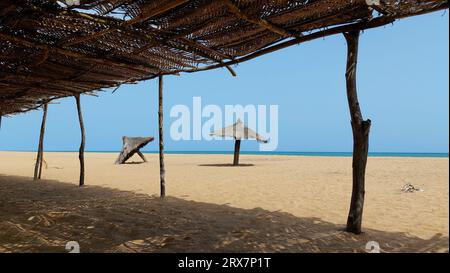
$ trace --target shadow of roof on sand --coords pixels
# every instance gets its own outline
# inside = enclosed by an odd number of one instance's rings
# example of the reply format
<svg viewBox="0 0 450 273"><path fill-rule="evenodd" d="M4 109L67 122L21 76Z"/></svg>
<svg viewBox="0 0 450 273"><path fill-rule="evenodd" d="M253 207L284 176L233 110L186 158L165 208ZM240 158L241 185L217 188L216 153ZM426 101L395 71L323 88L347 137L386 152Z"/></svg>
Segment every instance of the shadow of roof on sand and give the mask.
<svg viewBox="0 0 450 273"><path fill-rule="evenodd" d="M364 234L357 236L342 231L344 227L315 218L303 218L282 212L272 212L258 208L248 210L222 205L196 202L170 197L165 200L146 195L95 186L79 188L74 185L56 181L33 181L29 178L0 175L0 252L64 252L67 241L78 241L81 247L81 252L364 252L366 243L370 241L378 241L383 251L390 252L449 252L449 239L439 234L428 240L402 233L366 229Z"/></svg>

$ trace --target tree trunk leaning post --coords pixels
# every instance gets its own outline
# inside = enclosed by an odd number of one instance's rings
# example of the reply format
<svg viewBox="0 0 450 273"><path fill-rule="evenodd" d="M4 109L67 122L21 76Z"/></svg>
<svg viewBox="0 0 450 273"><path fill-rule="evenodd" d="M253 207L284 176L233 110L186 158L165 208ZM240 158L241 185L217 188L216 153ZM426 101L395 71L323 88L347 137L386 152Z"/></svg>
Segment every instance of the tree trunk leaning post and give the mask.
<svg viewBox="0 0 450 273"><path fill-rule="evenodd" d="M48 109L48 104L47 102L44 106L44 111L43 124L41 129L40 144L40 153L41 153L39 165L38 179L40 180L42 176L42 171L43 161L44 163L43 155L44 141L46 121Z"/></svg>
<svg viewBox="0 0 450 273"><path fill-rule="evenodd" d="M40 130L40 134L38 148L36 161L35 165L34 176L34 180L40 180L41 178L42 173L43 157L43 150L46 121L47 115L48 105L46 102L43 106L43 117Z"/></svg>
<svg viewBox="0 0 450 273"><path fill-rule="evenodd" d="M75 95L75 96L77 107L78 114L81 133L81 141L79 151L80 170L80 174L79 185L80 187L84 186L85 172L84 152L85 148L85 132L83 119L80 100L80 94Z"/></svg>
<svg viewBox="0 0 450 273"><path fill-rule="evenodd" d="M152 137L131 137L123 136L122 141L123 139L123 146L119 156L116 161L115 164L125 164L127 160L131 158L134 154L138 154L143 160L144 162L148 162L147 161L145 157L140 151L140 149L144 147L149 143L153 141L155 139Z"/></svg>
<svg viewBox="0 0 450 273"><path fill-rule="evenodd" d="M165 174L164 155L164 151L163 124L164 120L163 109L163 76L159 76L159 106L158 110L159 124L159 149L160 171L160 198L164 198L166 194L165 189Z"/></svg>
<svg viewBox="0 0 450 273"><path fill-rule="evenodd" d="M234 159L233 165L236 166L240 165L239 164L240 149L241 143L241 139L236 139L235 142Z"/></svg>
<svg viewBox="0 0 450 273"><path fill-rule="evenodd" d="M138 151L137 153L140 158L141 158L146 164L147 160L142 152Z"/></svg>
<svg viewBox="0 0 450 273"><path fill-rule="evenodd" d="M347 94L350 112L354 143L353 152L353 184L351 201L346 231L357 234L361 233L362 220L365 192L365 175L368 155L369 141L369 136L371 125L371 120L364 120L361 111L358 100L357 91L356 76L358 56L359 38L359 31L344 33L347 42L348 50L346 76Z"/></svg>

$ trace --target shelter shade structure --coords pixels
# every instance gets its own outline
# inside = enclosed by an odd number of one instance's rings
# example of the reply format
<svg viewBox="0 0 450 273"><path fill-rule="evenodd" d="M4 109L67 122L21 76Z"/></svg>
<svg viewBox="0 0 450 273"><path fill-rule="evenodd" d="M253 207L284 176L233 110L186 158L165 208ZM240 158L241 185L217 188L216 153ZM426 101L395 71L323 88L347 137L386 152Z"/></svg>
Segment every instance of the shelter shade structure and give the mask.
<svg viewBox="0 0 450 273"><path fill-rule="evenodd" d="M351 116L354 139L353 176L353 192L347 228L349 232L360 233L364 200L364 180L367 158L370 121L363 120L356 92L356 69L359 32L393 23L399 19L428 13L449 8L449 0L294 0L155 0L141 1L119 0L84 0L75 5L69 0L64 1L2 0L0 4L0 106L0 118L37 109L49 101L60 98L75 96L81 132L81 141L79 153L80 167L80 186L84 185L84 159L85 137L80 98L80 94L90 94L124 84L159 78L158 102L160 179L161 197L165 196L164 136L163 131L163 76L226 68L235 76L232 66L288 47L328 36L345 33L348 45L347 78L347 93ZM236 139L234 164L238 164L242 136L231 134ZM224 131L218 134L231 136Z"/></svg>
<svg viewBox="0 0 450 273"><path fill-rule="evenodd" d="M152 137L131 137L123 136L122 141L123 139L123 146L120 154L118 158L115 163L116 164L123 164L135 154L137 154L141 157L144 162L148 162L147 161L145 157L140 151L140 149L141 149L154 140L154 138Z"/></svg>
<svg viewBox="0 0 450 273"><path fill-rule="evenodd" d="M260 142L265 143L269 142L266 140L253 130L245 126L245 125L239 118L236 123L227 127L217 130L211 133L211 136L224 137L230 137L235 139L235 145L233 165L238 167L239 163L240 149L242 140L254 139Z"/></svg>

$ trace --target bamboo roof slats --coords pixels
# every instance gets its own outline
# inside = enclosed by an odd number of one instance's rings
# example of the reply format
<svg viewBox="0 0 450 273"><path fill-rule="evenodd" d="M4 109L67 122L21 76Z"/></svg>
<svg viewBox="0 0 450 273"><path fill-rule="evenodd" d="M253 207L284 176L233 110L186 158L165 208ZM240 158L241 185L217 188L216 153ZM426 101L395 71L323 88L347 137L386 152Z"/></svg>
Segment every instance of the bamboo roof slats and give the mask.
<svg viewBox="0 0 450 273"><path fill-rule="evenodd" d="M0 5L0 115L10 115L35 109L53 99L98 91L164 75L177 74L181 72L194 72L225 67L234 75L236 74L230 66L285 47L315 39L352 30L361 30L391 23L397 19L448 8L448 0L231 0L46 0L39 1L26 0L1 0Z"/></svg>

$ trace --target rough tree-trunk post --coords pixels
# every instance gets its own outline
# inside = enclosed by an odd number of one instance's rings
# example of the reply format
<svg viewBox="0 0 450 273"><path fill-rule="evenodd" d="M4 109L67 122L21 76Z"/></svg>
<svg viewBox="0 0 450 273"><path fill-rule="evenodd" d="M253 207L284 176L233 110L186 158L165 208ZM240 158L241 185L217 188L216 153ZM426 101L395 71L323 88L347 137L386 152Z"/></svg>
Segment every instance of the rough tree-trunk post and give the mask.
<svg viewBox="0 0 450 273"><path fill-rule="evenodd" d="M85 132L83 119L80 100L80 96L79 94L75 95L75 96L77 107L78 114L81 133L81 141L79 151L80 170L80 174L79 185L80 187L84 186L85 170L84 156L85 144Z"/></svg>
<svg viewBox="0 0 450 273"><path fill-rule="evenodd" d="M159 124L159 149L160 171L160 194L161 198L164 198L166 193L165 192L165 175L164 154L164 148L163 127L163 121L164 123L163 114L163 76L159 76L159 106L158 110Z"/></svg>
<svg viewBox="0 0 450 273"><path fill-rule="evenodd" d="M347 94L350 111L354 142L353 153L353 187L350 207L346 231L357 234L361 233L362 220L365 192L365 175L368 155L369 141L369 136L371 124L371 120L364 120L361 111L357 95L357 90L356 77L358 54L359 39L359 31L344 33L347 42L348 48L347 65L346 76Z"/></svg>
<svg viewBox="0 0 450 273"><path fill-rule="evenodd" d="M234 157L233 165L236 166L240 165L239 164L239 159L240 151L241 141L242 140L239 139L235 140L235 144Z"/></svg>
<svg viewBox="0 0 450 273"><path fill-rule="evenodd" d="M34 176L34 180L38 180L41 179L42 174L43 156L43 150L45 131L46 121L47 115L48 105L46 102L43 106L43 117L41 125L39 141L38 148L37 156L35 165Z"/></svg>

